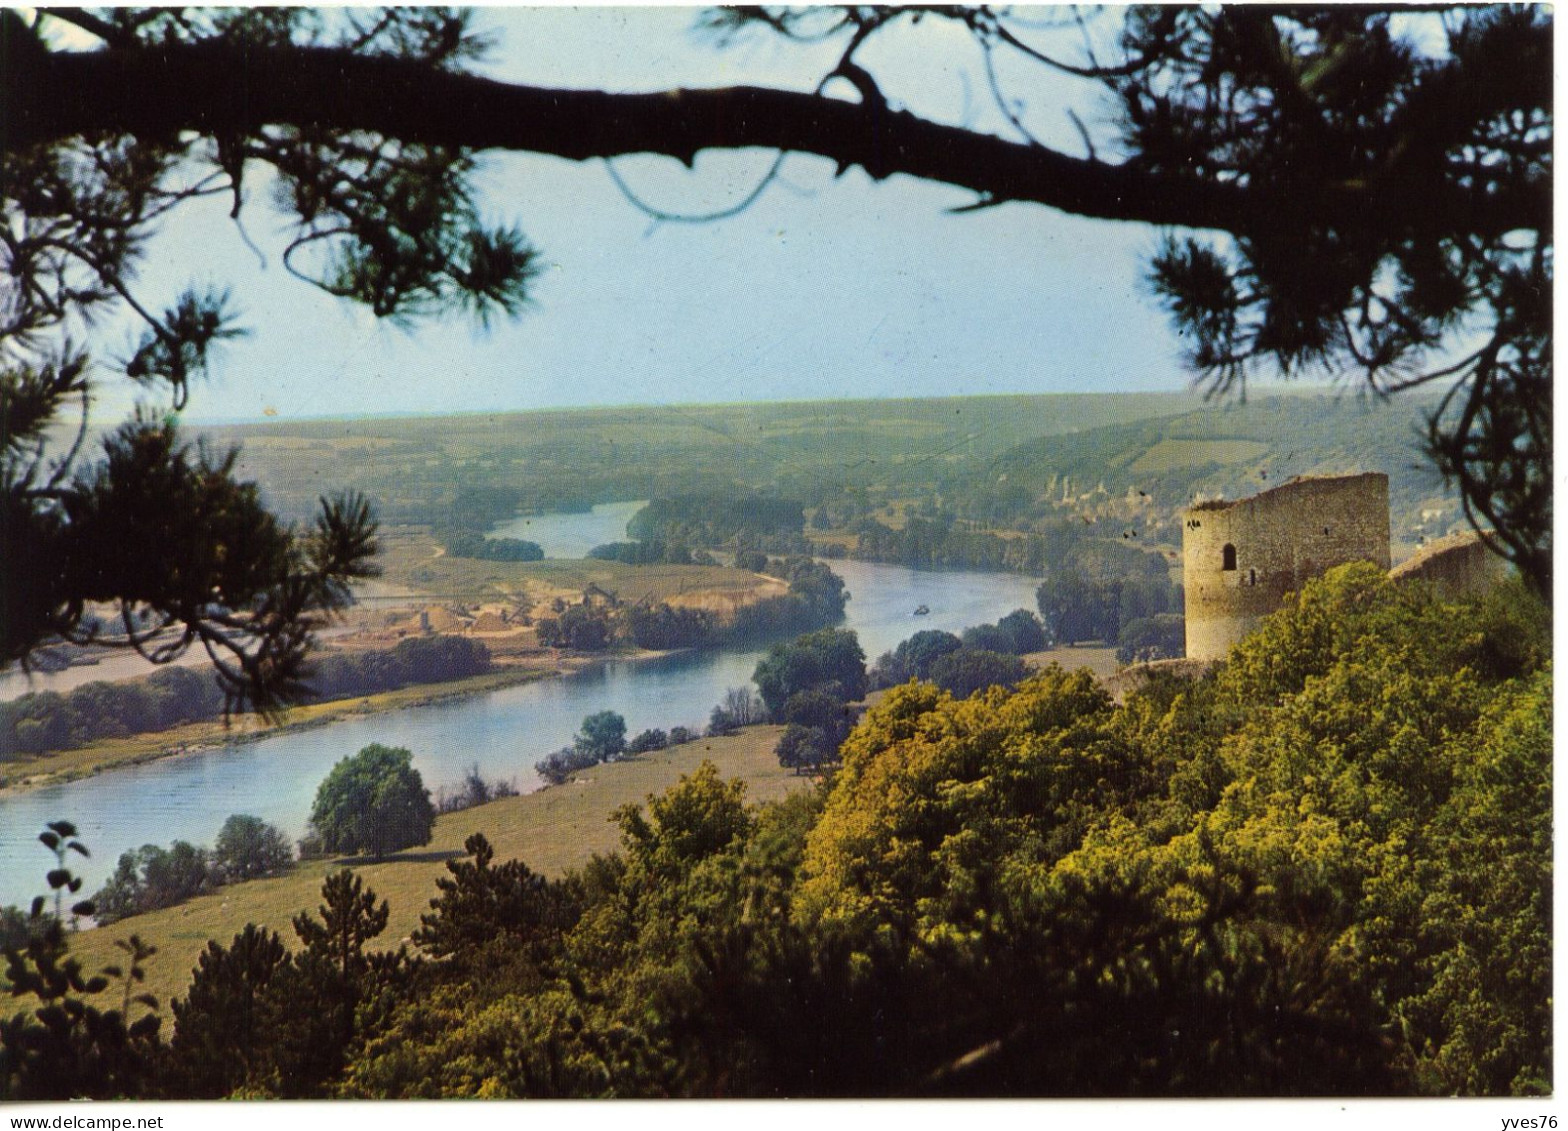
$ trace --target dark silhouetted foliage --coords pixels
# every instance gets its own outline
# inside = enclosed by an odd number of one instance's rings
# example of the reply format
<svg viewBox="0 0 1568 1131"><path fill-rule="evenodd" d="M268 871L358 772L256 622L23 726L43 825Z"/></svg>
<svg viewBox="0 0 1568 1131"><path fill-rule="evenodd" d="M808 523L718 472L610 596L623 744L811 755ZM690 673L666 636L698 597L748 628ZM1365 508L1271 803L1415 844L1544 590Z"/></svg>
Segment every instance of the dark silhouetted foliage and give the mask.
<svg viewBox="0 0 1568 1131"><path fill-rule="evenodd" d="M959 637L949 632L927 629L916 633L902 642L893 650L880 657L870 675L871 686L881 688L895 686L913 679L922 680L929 679L931 666L938 658L961 647L962 643Z"/></svg>
<svg viewBox="0 0 1568 1131"><path fill-rule="evenodd" d="M436 882L440 895L430 901L431 912L421 916L421 925L412 936L413 943L432 956L471 959L499 938L509 940L528 950L543 951L576 923L577 907L562 883L546 880L516 860L494 865L494 850L484 836L475 833L466 840L464 848L473 861L449 861L446 866L451 875Z"/></svg>
<svg viewBox="0 0 1568 1131"><path fill-rule="evenodd" d="M847 630L823 629L796 639L788 644L775 645L757 666L753 679L771 715L776 718L780 717L786 703L797 693L836 684L831 693L844 702L854 701L864 697L867 687L864 656L855 633Z"/></svg>
<svg viewBox="0 0 1568 1131"><path fill-rule="evenodd" d="M18 1010L0 1018L0 1097L6 1100L119 1099L140 1097L146 1089L158 1049L158 1000L135 989L145 978L144 962L156 952L134 935L115 944L129 959L125 966L113 965L96 975L86 974L79 960L70 956L60 896L78 893L83 882L66 867L67 853L88 854L70 821L49 822L39 839L57 859L46 880L56 897L56 914L46 915L46 897L34 899L22 937L4 948L6 987ZM109 1008L101 996L111 987L111 977L123 983L118 1008ZM72 917L94 913L92 902L83 900L71 906ZM144 1015L132 1021L132 1005L142 1006Z"/></svg>
<svg viewBox="0 0 1568 1131"><path fill-rule="evenodd" d="M225 884L280 874L293 866L294 859L292 846L281 830L255 816L236 814L229 817L219 831L211 856L211 864Z"/></svg>
<svg viewBox="0 0 1568 1131"><path fill-rule="evenodd" d="M177 839L167 850L151 844L143 845L138 851L122 853L112 878L93 897L97 918L104 923L180 904L223 883L222 873L215 869L208 850ZM283 841L282 850L287 853L287 844Z"/></svg>
<svg viewBox="0 0 1568 1131"><path fill-rule="evenodd" d="M930 680L957 698L966 698L978 691L994 686L1009 687L1024 679L1030 673L1027 666L1018 656L967 647L962 647L938 658L931 666Z"/></svg>
<svg viewBox="0 0 1568 1131"><path fill-rule="evenodd" d="M1124 664L1182 657L1185 653L1185 618L1180 614L1165 613L1127 621L1122 625L1118 638L1116 655L1117 661Z"/></svg>

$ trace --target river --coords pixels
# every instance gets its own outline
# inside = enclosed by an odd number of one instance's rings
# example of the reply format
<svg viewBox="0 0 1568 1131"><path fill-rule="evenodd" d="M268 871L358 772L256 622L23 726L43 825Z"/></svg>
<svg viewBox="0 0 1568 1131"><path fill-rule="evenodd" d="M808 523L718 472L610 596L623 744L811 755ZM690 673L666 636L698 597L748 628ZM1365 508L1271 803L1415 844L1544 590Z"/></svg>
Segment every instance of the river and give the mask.
<svg viewBox="0 0 1568 1131"><path fill-rule="evenodd" d="M116 770L69 784L39 789L0 800L0 903L24 904L43 890L43 874L53 861L36 839L46 821L64 818L75 822L93 857L71 861L89 892L102 885L122 852L150 842L165 847L176 838L211 846L224 820L234 812L260 816L296 838L303 833L317 786L334 763L372 742L409 748L428 787L455 784L474 763L485 777L509 779L525 791L539 784L531 766L544 755L569 743L585 715L611 708L626 717L629 735L650 727L702 726L727 689L747 684L764 649L738 648L699 651L639 661L608 661L572 677L545 680L443 703L348 719L317 728ZM962 572L919 572L895 566L842 561L830 563L851 594L844 626L857 632L869 662L921 628L959 630L1034 605L1035 580L1015 575ZM636 504L614 504L593 515L536 516L510 536L528 537L556 558L620 536Z"/></svg>

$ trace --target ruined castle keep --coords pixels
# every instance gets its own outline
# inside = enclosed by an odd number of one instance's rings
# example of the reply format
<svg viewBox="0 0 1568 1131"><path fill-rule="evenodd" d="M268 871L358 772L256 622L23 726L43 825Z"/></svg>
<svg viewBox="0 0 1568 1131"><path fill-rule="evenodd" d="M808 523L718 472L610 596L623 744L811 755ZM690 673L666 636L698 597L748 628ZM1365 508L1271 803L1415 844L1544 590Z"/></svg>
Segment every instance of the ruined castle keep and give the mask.
<svg viewBox="0 0 1568 1131"><path fill-rule="evenodd" d="M1199 503L1185 511L1183 537L1187 659L1218 660L1281 605L1287 593L1300 590L1306 581L1347 562L1370 561L1386 571L1391 563L1388 477L1380 472L1356 475L1300 478L1243 500Z"/></svg>
<svg viewBox="0 0 1568 1131"><path fill-rule="evenodd" d="M1490 550L1480 534L1472 530L1451 535L1425 545L1410 559L1390 571L1390 579L1402 582L1415 580L1429 585L1440 600L1457 600L1483 593L1502 581L1509 573L1504 560Z"/></svg>

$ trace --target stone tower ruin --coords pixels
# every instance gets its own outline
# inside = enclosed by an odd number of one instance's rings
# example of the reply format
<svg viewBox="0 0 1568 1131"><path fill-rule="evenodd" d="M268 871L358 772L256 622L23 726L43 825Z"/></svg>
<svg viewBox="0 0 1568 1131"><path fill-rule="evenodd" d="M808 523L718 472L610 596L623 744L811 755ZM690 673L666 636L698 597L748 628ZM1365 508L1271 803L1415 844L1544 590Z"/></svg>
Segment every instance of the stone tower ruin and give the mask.
<svg viewBox="0 0 1568 1131"><path fill-rule="evenodd" d="M1397 581L1420 581L1429 584L1440 600L1456 600L1483 593L1503 579L1508 571L1503 559L1492 552L1481 535L1473 531L1465 531L1427 544L1409 560L1390 571L1390 579Z"/></svg>
<svg viewBox="0 0 1568 1131"><path fill-rule="evenodd" d="M1387 571L1391 562L1388 477L1380 472L1355 475L1300 478L1243 500L1199 503L1185 511L1183 537L1186 633L1186 657L1191 660L1218 660L1307 581L1342 563L1368 561Z"/></svg>

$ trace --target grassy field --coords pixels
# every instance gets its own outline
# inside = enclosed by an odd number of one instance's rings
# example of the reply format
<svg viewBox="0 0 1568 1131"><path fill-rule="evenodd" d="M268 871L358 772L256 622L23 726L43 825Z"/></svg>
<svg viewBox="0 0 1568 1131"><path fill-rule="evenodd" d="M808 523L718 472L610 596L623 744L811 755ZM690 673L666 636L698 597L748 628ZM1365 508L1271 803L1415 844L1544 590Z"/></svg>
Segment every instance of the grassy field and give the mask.
<svg viewBox="0 0 1568 1131"><path fill-rule="evenodd" d="M588 585L594 584L632 603L647 598L660 602L696 592L739 596L761 591L767 584L754 573L722 566L675 565L657 564L635 566L613 561L558 559L518 563L455 558L439 553L436 543L420 529L403 527L384 532L379 560L385 581L417 590L437 600L479 603L501 599L538 601L559 595L577 599Z"/></svg>
<svg viewBox="0 0 1568 1131"><path fill-rule="evenodd" d="M1269 444L1251 440L1193 440L1167 439L1160 441L1141 454L1129 465L1129 471L1134 474L1156 473L1211 463L1225 465L1257 460L1270 452Z"/></svg>
<svg viewBox="0 0 1568 1131"><path fill-rule="evenodd" d="M661 792L709 758L725 776L745 779L751 802L776 799L791 791L809 788L811 780L779 767L773 752L782 727L753 727L726 738L704 739L628 761L596 767L570 783L439 818L432 843L376 864L353 864L369 886L390 904L389 926L380 941L392 948L409 936L437 892L436 880L446 874L445 861L461 857L464 839L481 831L496 847L498 859L520 859L544 874L555 876L619 844L619 834L608 818L616 808ZM287 876L228 887L176 907L136 917L74 936L72 948L91 972L119 959L114 940L135 934L159 948L148 967L149 988L166 1006L171 997L182 996L197 958L210 939L226 944L248 921L272 928L293 943L292 916L302 909L318 907L322 878L346 861L304 863Z"/></svg>

